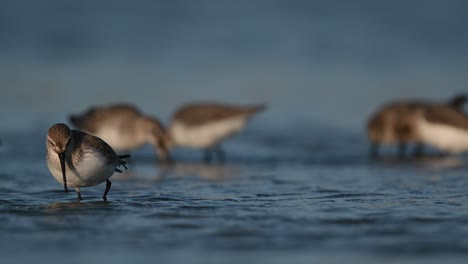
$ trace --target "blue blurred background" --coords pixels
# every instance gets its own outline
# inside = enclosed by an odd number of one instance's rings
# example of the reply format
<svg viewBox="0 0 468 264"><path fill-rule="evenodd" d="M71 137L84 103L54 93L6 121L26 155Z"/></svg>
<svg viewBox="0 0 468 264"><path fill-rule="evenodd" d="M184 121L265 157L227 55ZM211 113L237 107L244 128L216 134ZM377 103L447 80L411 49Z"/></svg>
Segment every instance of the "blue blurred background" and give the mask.
<svg viewBox="0 0 468 264"><path fill-rule="evenodd" d="M442 101L468 89L468 0L400 0L386 1L364 0L294 0L185 0L112 0L0 0L0 141L0 238L1 263L54 263L65 259L71 263L129 263L134 259L197 263L310 263L312 259L319 263L466 263L468 248L468 183L466 157L430 157L408 161L391 158L396 149L388 148L389 159L370 160L363 128L368 116L381 104L393 99L416 98ZM62 187L51 176L44 160L46 130L54 123L66 121L67 115L85 110L88 106L128 101L166 122L179 104L195 100L213 100L242 104L266 102L271 108L257 116L242 135L223 144L228 156L227 164L201 164L201 151L172 153L177 163L168 167L154 163L153 148L137 151L127 173L114 175L108 203L101 202L102 185L83 190L84 202L77 202L75 193L64 194Z"/></svg>
<svg viewBox="0 0 468 264"><path fill-rule="evenodd" d="M440 101L466 89L468 78L468 2L455 0L385 1L362 0L352 1L250 1L207 0L203 1L124 1L2 0L0 4L0 131L14 131L49 126L52 122L63 121L69 113L81 111L91 105L125 101L137 104L141 109L166 121L177 105L194 100L216 100L234 103L268 102L272 107L255 122L268 127L283 127L292 124L322 123L361 129L369 114L381 103L395 98L424 98Z"/></svg>

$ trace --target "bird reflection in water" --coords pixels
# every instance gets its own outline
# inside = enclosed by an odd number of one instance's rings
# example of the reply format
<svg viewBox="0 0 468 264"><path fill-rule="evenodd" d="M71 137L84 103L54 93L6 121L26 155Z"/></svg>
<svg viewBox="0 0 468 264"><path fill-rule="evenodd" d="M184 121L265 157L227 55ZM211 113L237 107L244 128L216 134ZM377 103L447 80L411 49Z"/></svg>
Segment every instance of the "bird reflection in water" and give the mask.
<svg viewBox="0 0 468 264"><path fill-rule="evenodd" d="M194 176L205 180L214 181L221 181L227 179L232 178L239 174L239 169L234 166L226 164L211 164L192 162L180 162L175 164L167 165L161 165L160 175L163 177L190 177Z"/></svg>
<svg viewBox="0 0 468 264"><path fill-rule="evenodd" d="M466 156L455 156L436 154L427 154L419 157L415 157L407 158L402 160L400 156L392 156L382 157L377 160L380 162L392 165L405 163L403 164L412 164L417 166L428 167L432 169L451 169L468 168L468 160Z"/></svg>

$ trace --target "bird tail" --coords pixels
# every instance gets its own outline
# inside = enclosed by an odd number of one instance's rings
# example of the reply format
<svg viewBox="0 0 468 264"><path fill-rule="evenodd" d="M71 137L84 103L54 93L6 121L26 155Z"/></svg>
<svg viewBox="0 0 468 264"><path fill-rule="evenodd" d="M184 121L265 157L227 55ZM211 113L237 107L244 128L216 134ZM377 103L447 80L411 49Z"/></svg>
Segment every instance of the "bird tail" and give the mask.
<svg viewBox="0 0 468 264"><path fill-rule="evenodd" d="M457 109L463 109L463 107L465 103L468 103L468 94L460 94L455 96L447 103L451 106Z"/></svg>
<svg viewBox="0 0 468 264"><path fill-rule="evenodd" d="M73 125L74 126L78 128L80 128L82 123L83 118L81 116L77 115L71 115L70 117L69 115L69 120Z"/></svg>
<svg viewBox="0 0 468 264"><path fill-rule="evenodd" d="M267 108L267 104L265 103L261 104L259 104L251 106L246 109L246 112L250 115L252 115L262 111L265 111Z"/></svg>
<svg viewBox="0 0 468 264"><path fill-rule="evenodd" d="M128 169L126 165L128 163L122 159L130 158L132 156L130 155L118 155L120 164L119 162L118 166L123 166L127 171ZM119 168L115 168L115 171L121 173L122 173L122 170L118 169Z"/></svg>
<svg viewBox="0 0 468 264"><path fill-rule="evenodd" d="M267 106L266 104L257 104L259 105L254 105L246 107L244 111L246 111L243 113L245 113L247 117L251 117L256 114L262 111L266 111L264 110L268 107Z"/></svg>

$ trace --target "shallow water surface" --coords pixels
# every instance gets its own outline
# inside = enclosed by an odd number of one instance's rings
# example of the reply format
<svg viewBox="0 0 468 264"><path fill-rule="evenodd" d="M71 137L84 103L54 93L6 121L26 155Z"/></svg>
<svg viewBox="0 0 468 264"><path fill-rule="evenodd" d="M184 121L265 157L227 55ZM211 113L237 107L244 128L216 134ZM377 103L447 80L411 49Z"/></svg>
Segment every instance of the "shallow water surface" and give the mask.
<svg viewBox="0 0 468 264"><path fill-rule="evenodd" d="M317 129L305 134L283 136L250 130L226 143L228 161L225 165L199 163L200 153L188 151L176 151L174 155L179 162L171 166L164 166L154 163L150 147L134 153L128 172L111 177L113 184L106 203L101 200L104 184L82 189L83 201L77 202L75 193L63 193L62 188L49 173L44 160L43 134L31 133L4 135L0 151L2 169L0 173L0 254L10 263L34 262L43 263L65 259L69 262L97 261L123 263L134 260L191 262L200 263L238 262L242 260L269 263L299 262L308 263L312 260L331 263L347 262L351 259L365 263L388 262L462 262L468 255L468 188L467 161L465 157L430 157L418 160L402 161L391 157L375 161L367 159L367 144L360 134L349 131L329 134L325 129Z"/></svg>
<svg viewBox="0 0 468 264"><path fill-rule="evenodd" d="M137 262L184 263L330 263L465 263L468 256L468 157L429 157L417 160L400 160L392 156L376 161L369 160L362 128L373 111L388 101L417 99L441 102L465 90L468 79L468 1L355 1L312 1L308 0L236 1L221 0L187 1L135 0L89 1L0 1L0 226L0 263L126 263ZM178 105L193 101L217 101L236 104L268 103L268 110L256 116L244 133L226 142L228 161L225 165L200 163L201 153L179 149L173 153L178 164L168 167L156 164L150 146L135 152L127 173L114 175L107 203L101 200L105 185L82 189L84 201L78 203L74 192L66 193L50 174L45 164L45 133L52 123L65 121L68 115L81 112L94 105L128 102L167 124Z"/></svg>

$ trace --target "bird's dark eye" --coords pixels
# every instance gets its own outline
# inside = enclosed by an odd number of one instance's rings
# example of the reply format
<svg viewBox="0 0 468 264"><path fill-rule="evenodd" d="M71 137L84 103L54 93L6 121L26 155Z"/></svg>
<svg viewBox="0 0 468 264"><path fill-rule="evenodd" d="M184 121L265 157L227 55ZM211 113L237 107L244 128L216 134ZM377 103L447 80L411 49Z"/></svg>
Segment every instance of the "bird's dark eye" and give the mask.
<svg viewBox="0 0 468 264"><path fill-rule="evenodd" d="M52 146L55 146L55 144L51 141L49 139L48 143Z"/></svg>

